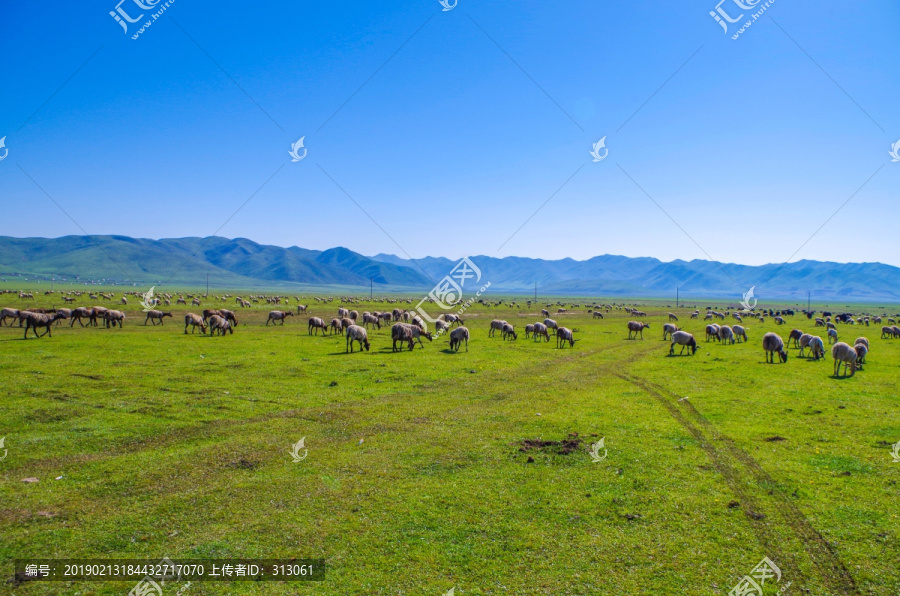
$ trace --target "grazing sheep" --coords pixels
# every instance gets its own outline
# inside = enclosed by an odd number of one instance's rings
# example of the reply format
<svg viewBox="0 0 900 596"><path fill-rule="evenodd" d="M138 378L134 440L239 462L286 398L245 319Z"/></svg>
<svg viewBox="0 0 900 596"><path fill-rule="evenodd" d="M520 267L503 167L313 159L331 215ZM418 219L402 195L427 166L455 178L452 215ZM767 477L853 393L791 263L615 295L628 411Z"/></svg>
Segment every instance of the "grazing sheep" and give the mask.
<svg viewBox="0 0 900 596"><path fill-rule="evenodd" d="M835 323L833 323L829 321L830 322L826 322L826 327L827 329L836 330L836 328Z"/></svg>
<svg viewBox="0 0 900 596"><path fill-rule="evenodd" d="M691 355L695 354L697 350L697 346L696 341L693 335L687 332L678 330L678 331L673 332L671 337L672 341L670 348L670 355L674 355L674 348L676 344L682 346L679 355L683 354L685 347L691 348Z"/></svg>
<svg viewBox="0 0 900 596"><path fill-rule="evenodd" d="M330 323L330 329L332 334L344 335L344 329L348 327L353 323L348 319L343 319L333 318ZM344 321L349 321L345 326Z"/></svg>
<svg viewBox="0 0 900 596"><path fill-rule="evenodd" d="M670 312L669 314L668 312L668 320L671 321L678 321L678 317L674 314Z"/></svg>
<svg viewBox="0 0 900 596"><path fill-rule="evenodd" d="M772 332L768 332L763 336L762 343L766 356L766 362L775 364L775 353L779 354L782 363L787 363L788 355L784 347L784 341L780 336Z"/></svg>
<svg viewBox="0 0 900 596"><path fill-rule="evenodd" d="M493 337L496 331L501 331L501 334L503 329L503 325L507 324L505 320L493 319L490 324L489 337Z"/></svg>
<svg viewBox="0 0 900 596"><path fill-rule="evenodd" d="M696 310L691 314L690 318L693 319L697 319L699 316L699 311L696 311Z"/></svg>
<svg viewBox="0 0 900 596"><path fill-rule="evenodd" d="M720 325L718 332L718 336L721 342L726 343L734 344L735 340L733 330L727 325Z"/></svg>
<svg viewBox="0 0 900 596"><path fill-rule="evenodd" d="M604 319L603 314L598 311L594 311L592 314L592 318L597 318Z"/></svg>
<svg viewBox="0 0 900 596"><path fill-rule="evenodd" d="M869 347L869 342L867 338L865 337L859 337L855 339L854 345L859 344L864 344L868 349Z"/></svg>
<svg viewBox="0 0 900 596"><path fill-rule="evenodd" d="M546 317L544 318L549 318L549 311L546 309L542 309L541 312L542 316Z"/></svg>
<svg viewBox="0 0 900 596"><path fill-rule="evenodd" d="M3 323L7 318L17 319L19 314L19 309L3 308L0 312L0 327ZM12 327L12 322L7 325Z"/></svg>
<svg viewBox="0 0 900 596"><path fill-rule="evenodd" d="M570 347L574 347L576 341L573 336L573 331L565 327L559 327L556 332L557 348L560 349L565 347L565 343L569 342Z"/></svg>
<svg viewBox="0 0 900 596"><path fill-rule="evenodd" d="M558 314L562 314L567 313L567 309L563 308L558 308L557 313Z"/></svg>
<svg viewBox="0 0 900 596"><path fill-rule="evenodd" d="M832 355L834 359L834 377L838 376L841 363L844 363L844 376L846 376L848 366L850 367L851 375L855 374L857 357L857 352L845 342L838 342L832 346Z"/></svg>
<svg viewBox="0 0 900 596"><path fill-rule="evenodd" d="M513 340L517 340L517 333L516 333L513 325L506 323L503 324L501 331L502 339L506 340L507 338L511 336Z"/></svg>
<svg viewBox="0 0 900 596"><path fill-rule="evenodd" d="M537 322L533 324L533 336L532 334L533 341L537 341L539 337L544 337L547 342L549 342L549 332L547 326L542 323Z"/></svg>
<svg viewBox="0 0 900 596"><path fill-rule="evenodd" d="M821 358L824 358L825 352L824 344L822 340L819 336L812 336L809 342L808 346L814 359L817 361Z"/></svg>
<svg viewBox="0 0 900 596"><path fill-rule="evenodd" d="M706 326L706 341L708 342L711 338L717 341L719 338L719 325L715 324L710 324Z"/></svg>
<svg viewBox="0 0 900 596"><path fill-rule="evenodd" d="M308 306L299 304L297 306L297 313L298 315L307 312Z"/></svg>
<svg viewBox="0 0 900 596"><path fill-rule="evenodd" d="M364 347L367 352L370 348L370 344L367 338L367 332L365 328L357 325L351 325L346 329L347 345L347 350L351 353L353 353L353 342L355 341L359 343L361 353Z"/></svg>
<svg viewBox="0 0 900 596"><path fill-rule="evenodd" d="M126 305L128 304L127 300L125 296L124 295L121 299L121 303L124 305Z"/></svg>
<svg viewBox="0 0 900 596"><path fill-rule="evenodd" d="M883 326L881 330L882 331L881 336L881 338L885 338L885 337L889 338L889 339L893 337L893 328L889 326Z"/></svg>
<svg viewBox="0 0 900 596"><path fill-rule="evenodd" d="M406 342L410 351L414 349L414 344L417 339L419 343L424 349L424 345L421 341L422 334L430 341L434 340L430 332L424 332L417 326L401 322L393 325L391 330L392 338L392 351L397 351L402 351L402 341ZM397 342L401 342L399 350L397 347Z"/></svg>
<svg viewBox="0 0 900 596"><path fill-rule="evenodd" d="M555 333L558 328L558 325L556 321L552 319L548 318L547 317L544 321L544 323L548 329L553 329Z"/></svg>
<svg viewBox="0 0 900 596"><path fill-rule="evenodd" d="M525 337L527 340L532 333L533 335L534 329L534 324L529 324L525 326Z"/></svg>
<svg viewBox="0 0 900 596"><path fill-rule="evenodd" d="M862 371L862 366L865 362L865 358L867 354L868 350L868 346L862 343L858 343L854 345L854 349L857 354L857 358L858 368Z"/></svg>
<svg viewBox="0 0 900 596"><path fill-rule="evenodd" d="M106 328L115 327L117 323L121 329L123 327L123 323L126 317L122 311L114 310L109 310L105 312L103 317L105 322Z"/></svg>
<svg viewBox="0 0 900 596"><path fill-rule="evenodd" d="M194 333L195 329L199 326L203 334L206 334L207 328L203 318L201 316L191 313L185 314L185 324L184 333L187 334L187 330L188 326L192 326L191 331L192 335Z"/></svg>
<svg viewBox="0 0 900 596"><path fill-rule="evenodd" d="M197 297L193 298L192 303L193 306L199 306L201 305L201 301ZM233 329L232 332L233 334Z"/></svg>
<svg viewBox="0 0 900 596"><path fill-rule="evenodd" d="M211 336L217 333L221 336L223 336L230 332L232 335L234 331L230 322L220 315L214 315L210 317L208 322L209 326L209 331Z"/></svg>
<svg viewBox="0 0 900 596"><path fill-rule="evenodd" d="M320 328L325 336L328 328L325 323L321 318L317 317L311 317L308 321L308 334L313 334L318 335L318 331Z"/></svg>
<svg viewBox="0 0 900 596"><path fill-rule="evenodd" d="M664 335L663 339L664 341L668 339L668 336L679 330L677 326L672 324L667 323L663 327Z"/></svg>
<svg viewBox="0 0 900 596"><path fill-rule="evenodd" d="M642 332L644 328L650 328L650 324L641 322L633 321L629 321L627 325L629 332L628 339L632 339L632 334L634 334L635 339L639 333L642 340L643 339Z"/></svg>
<svg viewBox="0 0 900 596"><path fill-rule="evenodd" d="M462 343L465 342L467 353L468 349L469 330L464 326L460 326L450 332L450 349L458 351Z"/></svg>
<svg viewBox="0 0 900 596"><path fill-rule="evenodd" d="M454 324L460 326L464 324L464 322L458 315L454 314L447 313L447 314L442 315L444 320L448 323L448 328Z"/></svg>
<svg viewBox="0 0 900 596"><path fill-rule="evenodd" d="M796 329L792 329L789 335L787 342L787 347L790 347L792 340L794 343L794 347L799 347L799 339L803 334L802 330Z"/></svg>
<svg viewBox="0 0 900 596"><path fill-rule="evenodd" d="M799 339L800 352L798 356L803 357L804 355L804 349L808 348L809 342L813 337L811 334L803 333Z"/></svg>
<svg viewBox="0 0 900 596"><path fill-rule="evenodd" d="M746 330L743 326L739 325L734 325L732 328L735 337L738 342L739 343L748 341L748 336L747 338Z"/></svg>
<svg viewBox="0 0 900 596"><path fill-rule="evenodd" d="M278 310L269 312L267 321L265 326L268 326L269 322L273 322L274 326L275 322L281 320L281 324L283 327L285 318L289 316L293 316L293 311L276 311Z"/></svg>
<svg viewBox="0 0 900 596"><path fill-rule="evenodd" d="M828 328L827 331L827 339L830 344L836 343L838 340L838 334L835 328Z"/></svg>
<svg viewBox="0 0 900 596"><path fill-rule="evenodd" d="M380 317L369 313L364 313L362 318L363 326L367 328L369 324L373 324L376 328L380 329Z"/></svg>
<svg viewBox="0 0 900 596"><path fill-rule="evenodd" d="M785 321L783 317L779 316L775 316L774 319L774 320L777 325L781 325L785 324Z"/></svg>
<svg viewBox="0 0 900 596"><path fill-rule="evenodd" d="M164 317L172 317L172 312L165 312L157 310L149 310L146 312L147 316L144 325L146 326L147 322L150 320L155 327L157 320L162 326Z"/></svg>
<svg viewBox="0 0 900 596"><path fill-rule="evenodd" d="M435 329L438 334L442 334L449 328L449 324L443 320L439 319L435 321Z"/></svg>
<svg viewBox="0 0 900 596"><path fill-rule="evenodd" d="M62 318L62 314L58 313L38 313L28 312L25 321L25 327L24 338L27 339L28 335L28 330L32 329L33 333L36 338L45 335L52 337L51 326L58 319ZM42 334L38 336L37 329L44 326L47 330Z"/></svg>
<svg viewBox="0 0 900 596"><path fill-rule="evenodd" d="M900 327L894 326L891 327L892 331L892 335L895 337L900 337Z"/></svg>

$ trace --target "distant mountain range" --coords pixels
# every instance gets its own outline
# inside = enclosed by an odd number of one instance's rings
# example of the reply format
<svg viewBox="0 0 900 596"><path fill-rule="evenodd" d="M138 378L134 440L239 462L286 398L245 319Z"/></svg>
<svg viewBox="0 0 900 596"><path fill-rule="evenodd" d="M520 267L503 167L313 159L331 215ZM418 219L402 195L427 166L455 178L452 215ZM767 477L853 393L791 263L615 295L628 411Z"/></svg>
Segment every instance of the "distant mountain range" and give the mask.
<svg viewBox="0 0 900 596"><path fill-rule="evenodd" d="M0 237L0 272L7 281L15 274L73 281L169 286L204 287L208 273L213 287L246 288L340 288L360 294L372 284L376 292L426 292L455 267L457 261L441 257L426 257L413 261L384 253L369 258L342 247L322 251L262 245L249 240L215 237L150 240L119 236L69 236L53 239ZM804 261L780 265L749 266L700 260L663 262L657 259L602 255L584 261L478 256L470 257L482 272L481 284L491 281L491 293L532 293L536 284L540 296L627 297L675 297L676 287L683 298L713 298L737 301L752 287L759 300L805 300L809 291L814 301L873 302L900 302L900 268L878 263L841 263Z"/></svg>

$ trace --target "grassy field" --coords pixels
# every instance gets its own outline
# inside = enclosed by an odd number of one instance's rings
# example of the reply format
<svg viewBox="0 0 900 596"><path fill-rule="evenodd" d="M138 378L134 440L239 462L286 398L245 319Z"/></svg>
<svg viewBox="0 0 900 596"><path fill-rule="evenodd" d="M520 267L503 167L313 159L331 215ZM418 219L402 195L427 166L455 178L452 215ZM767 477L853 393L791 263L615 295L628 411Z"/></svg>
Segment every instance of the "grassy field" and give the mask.
<svg viewBox="0 0 900 596"><path fill-rule="evenodd" d="M183 305L164 326L144 327L138 307L130 306L124 329L54 327L53 336L23 341L21 328L0 328L0 432L9 455L0 463L0 565L4 570L0 594L126 594L135 582L9 583L13 559L25 556L71 558L324 558L329 566L325 582L194 582L185 594L443 595L454 586L456 595L725 594L766 555L784 573L780 583L767 582L765 592L825 595L894 595L900 593L900 464L892 461L890 445L900 440L900 341L879 339L879 327L837 326L842 340L867 336L872 344L865 369L846 379L831 379L832 361L802 360L792 348L787 364L765 365L760 340L765 331L813 330L805 316L791 317L785 326L749 321L748 344L704 343L702 321L688 319L690 310L648 304L650 328L641 340L626 340L628 314L617 310L596 321L582 307L556 318L580 339L572 349L524 339L523 325L543 319L538 308L474 307L463 316L472 334L468 352L451 353L444 337L411 352L391 353L389 329L371 331L372 351L346 355L343 336L309 337L303 317L289 318L283 327L265 327L266 305L238 312L237 332L223 338L183 334ZM661 328L670 309L700 341L696 356L669 357ZM520 330L517 342L486 337L491 318L505 318ZM595 464L587 449L603 437L607 458ZM307 459L294 464L288 450L304 437ZM331 319L340 303L313 307L312 314ZM362 303L356 310L384 310L388 305ZM6 295L3 306L19 306L19 299Z"/></svg>

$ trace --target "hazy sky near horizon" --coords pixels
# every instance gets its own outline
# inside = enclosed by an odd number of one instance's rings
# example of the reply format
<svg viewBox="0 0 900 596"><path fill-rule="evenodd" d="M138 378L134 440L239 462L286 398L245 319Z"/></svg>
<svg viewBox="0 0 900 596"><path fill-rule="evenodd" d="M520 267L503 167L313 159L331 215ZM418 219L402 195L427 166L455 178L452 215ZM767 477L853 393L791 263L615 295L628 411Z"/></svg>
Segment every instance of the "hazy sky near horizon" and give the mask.
<svg viewBox="0 0 900 596"><path fill-rule="evenodd" d="M484 255L585 259L602 253L759 264L804 259L900 263L895 218L900 166L888 154L900 137L900 69L895 65L900 4L886 0L838 3L776 0L736 39L731 38L766 0L722 0L723 14L744 17L724 31L711 15L718 0L633 3L624 0L492 3L463 0L446 12L437 0L387 3L344 2L198 3L176 0L136 39L131 39L165 0L124 0L118 8L138 21L124 29L111 15L119 0L83 5L0 1L0 81L0 137L6 136L0 167L0 235L54 237L72 234L117 234L152 238L219 235L278 245L322 249L341 245L367 255L383 252L412 257ZM308 154L294 163L288 152L301 136ZM595 163L588 151L605 136L604 160Z"/></svg>

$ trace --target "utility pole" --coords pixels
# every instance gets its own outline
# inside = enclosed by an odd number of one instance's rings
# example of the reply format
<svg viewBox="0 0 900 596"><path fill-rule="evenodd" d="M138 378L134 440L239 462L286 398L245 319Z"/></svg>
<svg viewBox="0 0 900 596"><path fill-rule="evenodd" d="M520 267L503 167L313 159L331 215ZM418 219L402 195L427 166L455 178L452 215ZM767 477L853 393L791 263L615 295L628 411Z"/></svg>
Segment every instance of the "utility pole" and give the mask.
<svg viewBox="0 0 900 596"><path fill-rule="evenodd" d="M206 281L206 297L208 297L209 293L209 275L207 272Z"/></svg>
<svg viewBox="0 0 900 596"><path fill-rule="evenodd" d="M679 288L680 287L676 286L676 309L679 305Z"/></svg>

